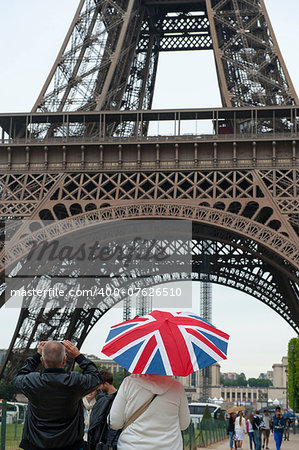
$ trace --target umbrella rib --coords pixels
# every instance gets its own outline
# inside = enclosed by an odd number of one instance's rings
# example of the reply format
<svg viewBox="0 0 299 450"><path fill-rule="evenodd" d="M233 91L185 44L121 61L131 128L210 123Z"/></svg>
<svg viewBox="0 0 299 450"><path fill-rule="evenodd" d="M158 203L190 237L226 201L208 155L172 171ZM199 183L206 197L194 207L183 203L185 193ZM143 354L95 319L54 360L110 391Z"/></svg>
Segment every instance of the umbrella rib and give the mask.
<svg viewBox="0 0 299 450"><path fill-rule="evenodd" d="M134 358L128 370L129 370L129 372L133 373L137 363L138 363L139 359L143 352L145 348L148 344L150 340L154 334L155 333L151 333L139 349Z"/></svg>
<svg viewBox="0 0 299 450"><path fill-rule="evenodd" d="M194 350L193 346L192 345L191 346L192 342L188 337L189 337L186 328L181 326L180 328L183 335L185 339L186 344L188 349L191 361L194 371L200 370L199 369L199 368L196 356Z"/></svg>
<svg viewBox="0 0 299 450"><path fill-rule="evenodd" d="M160 330L156 330L155 332L155 336L157 341L157 347L159 348L161 356L165 369L166 373L169 374L173 375L173 372L168 356L163 340L159 331Z"/></svg>
<svg viewBox="0 0 299 450"><path fill-rule="evenodd" d="M202 336L202 340L201 340L193 334L191 333L190 333L188 334L193 336L192 340L195 343L204 351L210 356L217 361L224 359L227 359L225 354L220 350L210 341L204 336ZM218 353L212 348L210 348L213 347L217 349L219 353ZM211 347L209 345L210 342L211 346Z"/></svg>

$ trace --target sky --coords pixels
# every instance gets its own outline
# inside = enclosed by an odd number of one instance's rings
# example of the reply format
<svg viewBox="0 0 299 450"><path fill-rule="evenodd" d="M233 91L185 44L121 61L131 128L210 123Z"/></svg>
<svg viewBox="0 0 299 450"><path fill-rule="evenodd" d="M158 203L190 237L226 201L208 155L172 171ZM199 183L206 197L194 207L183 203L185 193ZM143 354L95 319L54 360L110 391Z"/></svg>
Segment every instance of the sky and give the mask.
<svg viewBox="0 0 299 450"><path fill-rule="evenodd" d="M0 5L0 15L1 19L0 38L1 69L0 74L0 112L26 112L31 110L56 57L78 4L78 0L13 0L7 1L1 0ZM248 377L256 377L261 373L271 369L273 363L279 363L287 351L288 340L296 335L291 328L280 316L256 299L232 289L220 286L213 286L213 301L212 324L230 334L228 359L221 363L221 371L245 372ZM154 97L153 108L186 108L221 107L220 98L212 52L194 52L162 53L159 58L159 63ZM299 94L299 62L297 33L299 18L299 0L265 0L266 6L282 53L296 90ZM122 309L116 308L104 315L86 339L82 348L83 352L99 355L110 325L122 321ZM7 348L14 329L19 311L15 308L1 308L0 313L0 348ZM199 313L199 294L197 285L194 289L193 310Z"/></svg>

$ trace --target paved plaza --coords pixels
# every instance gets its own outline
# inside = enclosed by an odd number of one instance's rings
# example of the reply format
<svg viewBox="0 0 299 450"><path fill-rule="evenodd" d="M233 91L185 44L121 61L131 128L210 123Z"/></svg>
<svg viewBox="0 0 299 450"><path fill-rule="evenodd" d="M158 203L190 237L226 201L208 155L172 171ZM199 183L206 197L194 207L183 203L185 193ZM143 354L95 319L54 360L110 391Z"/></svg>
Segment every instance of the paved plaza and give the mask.
<svg viewBox="0 0 299 450"><path fill-rule="evenodd" d="M294 435L290 433L290 439L289 441L285 441L283 440L281 448L281 450L299 450L299 434ZM229 450L229 441L228 439L215 444L214 444L208 447L208 449L215 450ZM248 436L246 435L243 443L242 450L248 450L250 449ZM275 450L275 444L273 434L270 437L269 446L269 450Z"/></svg>

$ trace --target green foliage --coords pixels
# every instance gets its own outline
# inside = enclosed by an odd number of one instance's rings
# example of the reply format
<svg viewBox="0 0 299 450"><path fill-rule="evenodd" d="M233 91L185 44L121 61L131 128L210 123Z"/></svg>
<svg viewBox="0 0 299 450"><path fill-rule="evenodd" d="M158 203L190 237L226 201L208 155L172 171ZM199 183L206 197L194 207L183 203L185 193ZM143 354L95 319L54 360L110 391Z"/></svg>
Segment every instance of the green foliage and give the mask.
<svg viewBox="0 0 299 450"><path fill-rule="evenodd" d="M267 387L272 386L272 384L271 380L267 379L259 378L250 378L247 380L244 374L239 374L235 380L225 380L222 374L220 380L220 381L223 386L235 386L242 387L242 386L246 387L248 385L251 387Z"/></svg>
<svg viewBox="0 0 299 450"><path fill-rule="evenodd" d="M210 410L208 405L206 405L204 413L202 419L211 419L211 415Z"/></svg>
<svg viewBox="0 0 299 450"><path fill-rule="evenodd" d="M125 372L118 372L114 374L114 383L113 383L115 388L118 390L124 378L129 375L129 373L124 371Z"/></svg>
<svg viewBox="0 0 299 450"><path fill-rule="evenodd" d="M293 407L293 378L294 380L294 392L295 410L298 411L299 409L299 337L290 340L288 347L288 390L289 404L292 409ZM292 352L290 349L291 344L294 346L294 350ZM293 367L294 369L294 377L293 374Z"/></svg>
<svg viewBox="0 0 299 450"><path fill-rule="evenodd" d="M224 421L225 419L225 414L224 410L221 409L219 414L217 418L217 420L219 420Z"/></svg>
<svg viewBox="0 0 299 450"><path fill-rule="evenodd" d="M0 397L1 399L5 399L9 401L15 401L15 399L17 391L16 387L11 383L7 383L1 382L0 385Z"/></svg>
<svg viewBox="0 0 299 450"><path fill-rule="evenodd" d="M221 376L221 380L220 380L222 385L227 386L246 386L247 384L246 378L244 376L240 375L239 374L235 380L225 380L223 376Z"/></svg>
<svg viewBox="0 0 299 450"><path fill-rule="evenodd" d="M272 386L272 384L271 380L267 379L259 378L249 378L247 382L250 387L267 387Z"/></svg>

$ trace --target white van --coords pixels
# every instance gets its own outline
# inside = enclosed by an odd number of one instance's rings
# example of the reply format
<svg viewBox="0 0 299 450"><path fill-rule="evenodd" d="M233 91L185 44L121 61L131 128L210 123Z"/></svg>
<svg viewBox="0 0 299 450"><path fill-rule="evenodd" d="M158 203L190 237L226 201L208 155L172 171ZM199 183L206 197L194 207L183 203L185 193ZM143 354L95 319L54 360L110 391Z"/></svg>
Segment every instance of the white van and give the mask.
<svg viewBox="0 0 299 450"><path fill-rule="evenodd" d="M7 424L18 423L24 423L26 411L27 411L28 404L26 403L14 402L10 402L8 401L6 405L7 410L6 415L6 422ZM0 400L0 421L1 423L2 407L2 400Z"/></svg>
<svg viewBox="0 0 299 450"><path fill-rule="evenodd" d="M217 418L221 410L220 406L215 404L207 403L192 402L188 404L190 405L189 406L191 421L194 423L199 423L201 420L203 416L206 406L208 406L212 418Z"/></svg>

